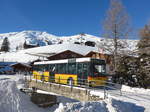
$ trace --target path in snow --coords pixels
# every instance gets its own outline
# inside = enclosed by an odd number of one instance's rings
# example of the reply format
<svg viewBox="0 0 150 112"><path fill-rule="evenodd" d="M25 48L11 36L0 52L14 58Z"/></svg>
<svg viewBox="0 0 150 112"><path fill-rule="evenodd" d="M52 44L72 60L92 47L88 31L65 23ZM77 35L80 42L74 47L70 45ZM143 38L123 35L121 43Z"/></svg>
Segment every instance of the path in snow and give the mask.
<svg viewBox="0 0 150 112"><path fill-rule="evenodd" d="M29 96L26 95L18 90L17 85L20 83L21 84L23 80L18 78L21 76L16 77L15 75L15 77L11 76L0 76L0 112L50 112L48 108L46 109L40 108L31 102ZM10 77L12 78L7 78ZM16 81L17 79L17 83Z"/></svg>

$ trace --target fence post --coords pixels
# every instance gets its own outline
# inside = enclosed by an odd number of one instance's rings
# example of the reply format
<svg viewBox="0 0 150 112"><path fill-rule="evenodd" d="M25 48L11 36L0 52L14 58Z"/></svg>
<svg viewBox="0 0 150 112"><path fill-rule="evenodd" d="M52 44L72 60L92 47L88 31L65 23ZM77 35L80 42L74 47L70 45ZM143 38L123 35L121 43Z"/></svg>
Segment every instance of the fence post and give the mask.
<svg viewBox="0 0 150 112"><path fill-rule="evenodd" d="M73 90L73 84L71 82L71 93Z"/></svg>
<svg viewBox="0 0 150 112"><path fill-rule="evenodd" d="M44 83L45 77L46 76L42 75L42 83Z"/></svg>
<svg viewBox="0 0 150 112"><path fill-rule="evenodd" d="M59 80L58 83L59 81L59 89L61 85L60 85L60 76L58 80Z"/></svg>
<svg viewBox="0 0 150 112"><path fill-rule="evenodd" d="M120 87L120 96L122 96L122 92Z"/></svg>
<svg viewBox="0 0 150 112"><path fill-rule="evenodd" d="M106 99L106 89L104 85L104 99Z"/></svg>
<svg viewBox="0 0 150 112"><path fill-rule="evenodd" d="M29 74L30 76L30 83L31 81L31 74Z"/></svg>
<svg viewBox="0 0 150 112"><path fill-rule="evenodd" d="M36 84L37 82L37 75L35 75L36 77Z"/></svg>

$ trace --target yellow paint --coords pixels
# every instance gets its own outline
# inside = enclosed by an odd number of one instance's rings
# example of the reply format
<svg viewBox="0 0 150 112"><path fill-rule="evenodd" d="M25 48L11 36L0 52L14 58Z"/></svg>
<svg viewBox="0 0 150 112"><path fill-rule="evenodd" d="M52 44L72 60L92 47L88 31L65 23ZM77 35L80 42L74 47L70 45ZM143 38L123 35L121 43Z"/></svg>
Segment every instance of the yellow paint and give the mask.
<svg viewBox="0 0 150 112"><path fill-rule="evenodd" d="M45 71L47 72L41 72L33 71L33 78L39 80L43 79L42 78L43 75L44 77L43 81L44 80L45 81L49 81L49 72Z"/></svg>
<svg viewBox="0 0 150 112"><path fill-rule="evenodd" d="M90 77L89 79L88 77L88 82L91 82L91 86L101 86L106 84L106 81L109 79L106 77Z"/></svg>
<svg viewBox="0 0 150 112"><path fill-rule="evenodd" d="M68 84L68 79L70 78L74 79L73 80L74 85L77 85L77 75L71 74L55 74L55 82L58 83L64 84ZM106 77L88 77L88 82L91 82L91 86L101 86L106 84L105 80L106 81L109 79ZM43 79L42 78L43 75L44 77L44 81L45 81L49 82L50 76L49 72L48 71L42 72L33 71L33 78L39 80Z"/></svg>
<svg viewBox="0 0 150 112"><path fill-rule="evenodd" d="M45 72L43 72L44 77L44 81L47 81L48 83L49 79L49 72L47 71Z"/></svg>
<svg viewBox="0 0 150 112"><path fill-rule="evenodd" d="M55 74L55 81L56 83L67 84L68 79L71 78L73 79L74 85L77 85L77 75L69 74Z"/></svg>
<svg viewBox="0 0 150 112"><path fill-rule="evenodd" d="M73 80L74 85L77 85L77 75L71 74L55 74L55 82L58 83L64 84L68 84L68 82L67 82L69 78L72 78ZM44 77L44 79L42 80L49 82L49 80L50 76L48 71L44 72L41 72L33 71L33 78L39 80L43 79L42 78L43 75Z"/></svg>
<svg viewBox="0 0 150 112"><path fill-rule="evenodd" d="M41 80L41 75L43 74L38 73L40 72L34 71L33 72L33 78L39 80Z"/></svg>

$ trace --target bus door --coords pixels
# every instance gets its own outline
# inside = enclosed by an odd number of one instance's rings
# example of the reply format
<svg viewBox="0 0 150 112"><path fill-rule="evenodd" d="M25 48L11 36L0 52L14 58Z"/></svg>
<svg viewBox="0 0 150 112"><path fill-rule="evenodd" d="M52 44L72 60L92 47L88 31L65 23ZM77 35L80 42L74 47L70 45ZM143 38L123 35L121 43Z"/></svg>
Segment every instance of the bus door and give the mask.
<svg viewBox="0 0 150 112"><path fill-rule="evenodd" d="M85 84L87 79L88 73L89 69L88 71L89 68L88 63L77 63L77 70L78 80L78 84L82 85Z"/></svg>
<svg viewBox="0 0 150 112"><path fill-rule="evenodd" d="M56 68L55 64L51 65L49 65L49 80L50 82L54 82L55 78L55 74Z"/></svg>

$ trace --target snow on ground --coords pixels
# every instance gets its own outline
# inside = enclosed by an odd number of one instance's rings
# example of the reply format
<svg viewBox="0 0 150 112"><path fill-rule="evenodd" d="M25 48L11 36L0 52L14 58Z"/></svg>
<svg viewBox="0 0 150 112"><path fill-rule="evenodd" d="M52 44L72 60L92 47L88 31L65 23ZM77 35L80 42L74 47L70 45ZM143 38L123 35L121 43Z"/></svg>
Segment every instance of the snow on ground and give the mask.
<svg viewBox="0 0 150 112"><path fill-rule="evenodd" d="M141 94L146 94L150 95L150 89L138 88L134 88L127 86L123 85L121 90L127 92L131 92Z"/></svg>
<svg viewBox="0 0 150 112"><path fill-rule="evenodd" d="M122 101L120 100L113 99L111 98L112 99L101 100L103 101L89 102L82 102L68 103L64 105L63 103L60 103L58 108L54 111L57 112L144 112L144 107L140 106L135 105L137 104Z"/></svg>
<svg viewBox="0 0 150 112"><path fill-rule="evenodd" d="M31 102L29 96L26 95L18 90L17 85L22 84L23 81L21 76L1 76L0 74L0 112L50 112L49 109L45 109L37 107L36 105Z"/></svg>
<svg viewBox="0 0 150 112"><path fill-rule="evenodd" d="M134 105L134 109L132 110L135 110L130 112L150 112L150 90L148 89L138 88L134 88L127 86L123 85L121 89L122 96L121 94L120 96L120 91L118 90L107 90L106 92L108 99L113 99L112 101L116 100L120 102L116 103L116 105L122 102L126 102L125 104L132 106ZM104 97L104 91L102 90L95 90L90 92L92 96L93 95L100 96L100 97ZM114 102L112 103L114 106ZM123 110L120 112L124 112ZM128 112L130 111L125 111ZM137 107L137 111L136 109Z"/></svg>
<svg viewBox="0 0 150 112"><path fill-rule="evenodd" d="M64 96L57 96L58 98L59 105L56 105L50 108L40 108L31 102L29 96L25 95L24 93L20 92L18 88L23 87L24 80L22 79L25 78L21 75L0 75L0 112L149 112L150 108L150 96L148 93L149 91L145 93L134 91L130 91L129 87L123 86L123 90L122 96L120 96L113 91L107 91L108 97L109 98L100 101L80 102L76 100L63 97ZM103 91L94 90L93 93L94 94L102 96L103 95ZM42 93L49 94L48 92L44 92L39 90L40 94L42 92ZM141 89L138 90L140 90L145 91L146 90ZM136 90L138 89L134 89L132 90Z"/></svg>

